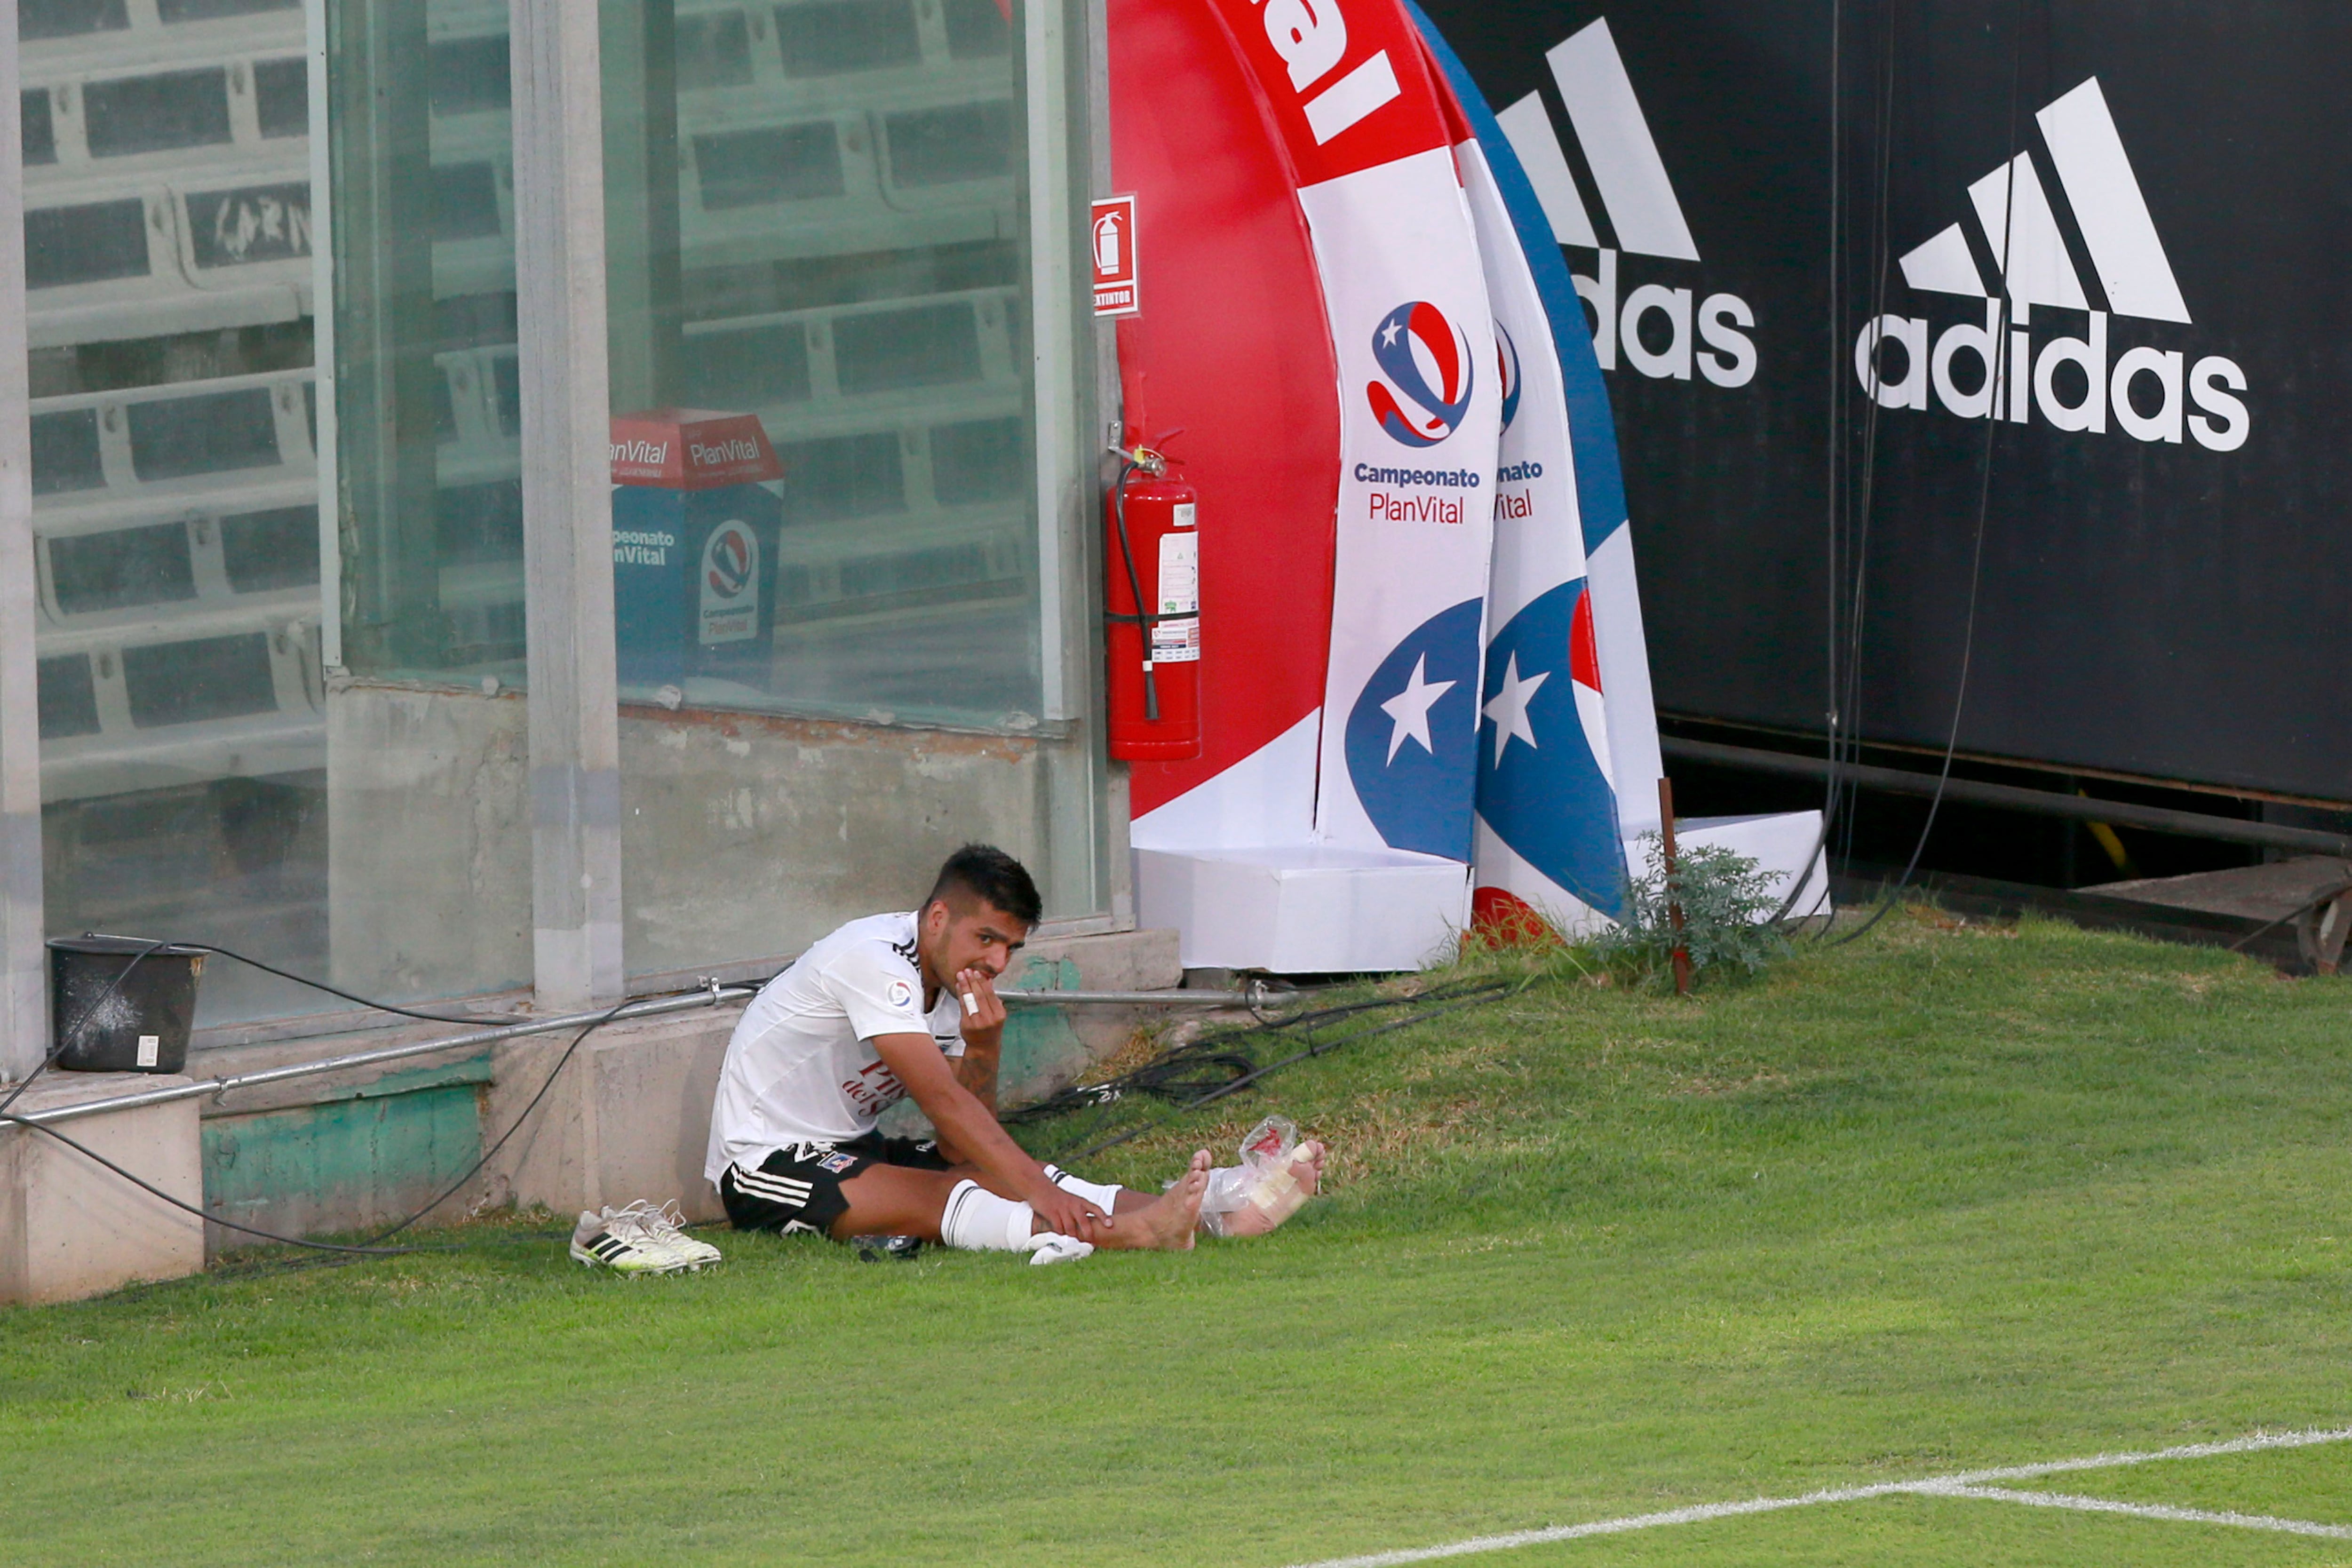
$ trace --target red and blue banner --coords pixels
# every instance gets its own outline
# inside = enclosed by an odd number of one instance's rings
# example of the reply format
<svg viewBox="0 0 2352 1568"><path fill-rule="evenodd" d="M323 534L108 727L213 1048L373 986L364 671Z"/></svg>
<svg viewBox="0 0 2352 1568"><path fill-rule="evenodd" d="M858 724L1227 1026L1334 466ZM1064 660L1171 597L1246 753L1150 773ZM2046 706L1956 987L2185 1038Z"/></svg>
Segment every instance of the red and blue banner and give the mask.
<svg viewBox="0 0 2352 1568"><path fill-rule="evenodd" d="M1115 187L1137 192L1139 247L1152 259L1142 313L1118 324L1127 440L1165 445L1201 495L1203 757L1132 770L1133 841L1139 849L1203 852L1285 846L1479 864L1480 884L1569 925L1620 909L1624 874L1612 767L1618 706L1636 710L1654 763L1645 667L1622 697L1610 669L1612 637L1640 657L1639 609L1612 617L1586 545L1612 546L1631 572L1606 396L1572 287L1507 142L1443 45L1401 0L1109 0Z"/></svg>
<svg viewBox="0 0 2352 1568"><path fill-rule="evenodd" d="M1491 495L1500 416L1492 322L1473 226L1452 155L1447 97L1427 70L1418 32L1394 1L1218 0L1217 5L1297 172L1339 373L1339 412L1334 584L1315 828L1318 842L1354 848L1410 850L1467 863L1472 851L1481 621L1491 549Z"/></svg>
<svg viewBox="0 0 2352 1568"><path fill-rule="evenodd" d="M1619 828L1624 841L1659 826L1656 787L1663 772L1628 510L1612 410L1580 299L1551 224L1515 148L1464 63L1426 14L1412 6L1440 70L1470 120L1548 321L1568 414L1591 640L1601 691L1606 696L1604 769L1611 777Z"/></svg>
<svg viewBox="0 0 2352 1568"><path fill-rule="evenodd" d="M1570 931L1622 912L1627 866L1619 830L1593 603L1587 576L1576 450L1559 338L1572 333L1591 353L1585 325L1546 225L1532 236L1520 226L1523 215L1544 226L1522 172L1477 90L1433 29L1425 31L1433 63L1463 110L1468 132L1455 150L1486 268L1505 395L1494 503L1494 551L1481 702L1474 916L1481 925L1508 929L1539 921ZM1554 262L1556 277L1538 275L1529 250Z"/></svg>

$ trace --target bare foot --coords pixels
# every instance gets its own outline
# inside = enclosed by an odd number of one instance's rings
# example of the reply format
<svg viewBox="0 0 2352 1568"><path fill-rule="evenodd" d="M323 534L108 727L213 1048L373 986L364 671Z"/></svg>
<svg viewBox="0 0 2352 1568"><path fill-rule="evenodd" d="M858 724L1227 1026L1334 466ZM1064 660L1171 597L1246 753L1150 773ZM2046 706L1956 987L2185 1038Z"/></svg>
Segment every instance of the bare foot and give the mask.
<svg viewBox="0 0 2352 1568"><path fill-rule="evenodd" d="M1194 1246L1194 1230L1207 1184L1212 1157L1205 1149L1195 1152L1184 1175L1159 1197L1144 1206L1118 1213L1116 1225L1102 1231L1097 1244L1108 1248L1187 1250Z"/></svg>

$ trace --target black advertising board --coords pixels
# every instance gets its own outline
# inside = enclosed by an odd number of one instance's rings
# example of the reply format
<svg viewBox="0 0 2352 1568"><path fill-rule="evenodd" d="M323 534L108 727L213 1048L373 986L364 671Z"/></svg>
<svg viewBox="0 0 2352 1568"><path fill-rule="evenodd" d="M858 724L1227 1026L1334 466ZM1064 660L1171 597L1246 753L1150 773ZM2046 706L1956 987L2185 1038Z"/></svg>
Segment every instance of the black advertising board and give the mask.
<svg viewBox="0 0 2352 1568"><path fill-rule="evenodd" d="M1819 732L1826 714L1832 510L1847 562L1838 596L1850 613L1864 483L1870 490L1859 696L1847 713L1866 739L1941 746L1969 647L1962 751L2339 801L2352 798L2352 715L2337 668L2352 563L2340 510L2352 456L2352 346L2344 258L2352 254L2352 6L2336 0L2051 0L1846 5L1833 65L1831 0L1561 0L1549 5L1423 0L1520 147L1585 293L1612 318L1596 330L1619 429L1661 710ZM2015 373L1989 389L1984 351L2005 334ZM1972 644L1968 613L1981 509L1982 557ZM1832 299L1832 163L1838 216Z"/></svg>

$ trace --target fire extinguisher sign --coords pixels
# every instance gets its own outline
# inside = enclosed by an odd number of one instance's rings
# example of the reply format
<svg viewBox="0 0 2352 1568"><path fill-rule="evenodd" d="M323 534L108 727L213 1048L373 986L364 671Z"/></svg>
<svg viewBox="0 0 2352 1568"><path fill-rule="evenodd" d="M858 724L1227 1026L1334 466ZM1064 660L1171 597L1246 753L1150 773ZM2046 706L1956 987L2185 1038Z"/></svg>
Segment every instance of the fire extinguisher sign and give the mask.
<svg viewBox="0 0 2352 1568"><path fill-rule="evenodd" d="M1131 316L1139 310L1136 254L1136 195L1129 194L1094 200L1092 204L1091 245L1093 273L1094 314L1098 317Z"/></svg>

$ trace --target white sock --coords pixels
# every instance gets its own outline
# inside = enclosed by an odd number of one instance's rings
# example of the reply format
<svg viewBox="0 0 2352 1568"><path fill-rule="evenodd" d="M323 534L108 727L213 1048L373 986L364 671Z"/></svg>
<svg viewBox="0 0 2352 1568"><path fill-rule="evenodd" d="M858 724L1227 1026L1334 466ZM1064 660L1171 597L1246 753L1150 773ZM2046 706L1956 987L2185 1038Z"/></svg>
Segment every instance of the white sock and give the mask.
<svg viewBox="0 0 2352 1568"><path fill-rule="evenodd" d="M1045 1173L1053 1183L1066 1191L1095 1203L1107 1215L1116 1214L1116 1199L1123 1189L1117 1185L1093 1183L1073 1175L1050 1163L1044 1166Z"/></svg>
<svg viewBox="0 0 2352 1568"><path fill-rule="evenodd" d="M1032 1236L1034 1215L1031 1205L998 1197L969 1179L959 1182L949 1194L940 1221L940 1236L944 1244L962 1249L1028 1252L1034 1249Z"/></svg>

